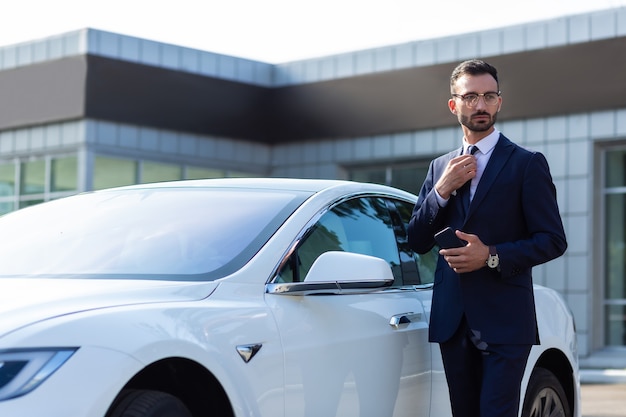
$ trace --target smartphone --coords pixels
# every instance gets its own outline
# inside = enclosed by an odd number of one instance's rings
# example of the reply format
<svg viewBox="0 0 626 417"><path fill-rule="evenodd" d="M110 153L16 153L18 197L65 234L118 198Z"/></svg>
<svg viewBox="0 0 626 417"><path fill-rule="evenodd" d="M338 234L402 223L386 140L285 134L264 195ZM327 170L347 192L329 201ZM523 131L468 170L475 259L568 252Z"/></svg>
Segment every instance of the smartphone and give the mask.
<svg viewBox="0 0 626 417"><path fill-rule="evenodd" d="M456 236L454 229L450 227L446 227L446 228L436 233L434 237L438 245L443 249L461 247L465 246L465 242L464 242Z"/></svg>

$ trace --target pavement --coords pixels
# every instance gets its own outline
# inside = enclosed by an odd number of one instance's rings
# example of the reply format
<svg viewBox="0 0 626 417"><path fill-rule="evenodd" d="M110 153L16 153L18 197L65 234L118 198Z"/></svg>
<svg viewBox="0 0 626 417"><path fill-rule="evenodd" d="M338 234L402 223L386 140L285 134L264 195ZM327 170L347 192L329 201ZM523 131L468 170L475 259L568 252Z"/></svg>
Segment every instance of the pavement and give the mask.
<svg viewBox="0 0 626 417"><path fill-rule="evenodd" d="M581 384L582 412L582 417L626 417L626 383L608 383L602 384L595 383L591 384Z"/></svg>
<svg viewBox="0 0 626 417"><path fill-rule="evenodd" d="M622 370L601 369L581 369L580 373L581 383L582 417L626 417L626 369Z"/></svg>

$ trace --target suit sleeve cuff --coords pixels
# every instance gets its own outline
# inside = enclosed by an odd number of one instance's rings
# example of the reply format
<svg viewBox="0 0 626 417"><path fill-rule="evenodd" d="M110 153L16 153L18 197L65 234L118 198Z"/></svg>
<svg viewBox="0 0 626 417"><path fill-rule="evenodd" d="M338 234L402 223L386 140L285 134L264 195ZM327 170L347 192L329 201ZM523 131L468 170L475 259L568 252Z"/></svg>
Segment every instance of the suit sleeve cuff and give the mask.
<svg viewBox="0 0 626 417"><path fill-rule="evenodd" d="M445 207L448 203L449 199L447 200L442 197L437 191L436 188L433 188L433 190L435 194L437 202L440 207Z"/></svg>

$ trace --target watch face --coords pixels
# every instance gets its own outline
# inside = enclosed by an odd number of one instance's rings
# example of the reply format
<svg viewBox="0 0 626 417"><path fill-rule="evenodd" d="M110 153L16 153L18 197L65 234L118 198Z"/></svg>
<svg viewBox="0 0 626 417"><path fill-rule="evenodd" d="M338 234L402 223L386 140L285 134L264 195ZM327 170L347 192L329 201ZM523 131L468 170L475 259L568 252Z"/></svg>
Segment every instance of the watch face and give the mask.
<svg viewBox="0 0 626 417"><path fill-rule="evenodd" d="M499 258L496 256L492 256L490 255L488 259L487 263L490 268L496 268L499 264Z"/></svg>

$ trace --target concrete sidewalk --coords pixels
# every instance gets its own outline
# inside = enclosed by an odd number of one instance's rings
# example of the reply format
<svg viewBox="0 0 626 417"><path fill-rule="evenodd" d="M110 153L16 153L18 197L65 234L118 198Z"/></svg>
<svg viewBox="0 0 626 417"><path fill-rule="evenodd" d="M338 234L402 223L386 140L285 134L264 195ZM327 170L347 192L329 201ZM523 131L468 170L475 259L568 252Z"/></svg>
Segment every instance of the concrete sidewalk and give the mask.
<svg viewBox="0 0 626 417"><path fill-rule="evenodd" d="M582 409L582 417L626 417L626 369L580 369Z"/></svg>
<svg viewBox="0 0 626 417"><path fill-rule="evenodd" d="M582 402L581 406L582 412L582 417L626 417L626 383L594 383L592 384L586 383L581 385L581 394Z"/></svg>

